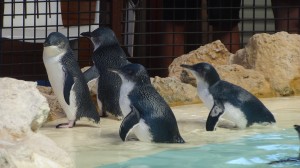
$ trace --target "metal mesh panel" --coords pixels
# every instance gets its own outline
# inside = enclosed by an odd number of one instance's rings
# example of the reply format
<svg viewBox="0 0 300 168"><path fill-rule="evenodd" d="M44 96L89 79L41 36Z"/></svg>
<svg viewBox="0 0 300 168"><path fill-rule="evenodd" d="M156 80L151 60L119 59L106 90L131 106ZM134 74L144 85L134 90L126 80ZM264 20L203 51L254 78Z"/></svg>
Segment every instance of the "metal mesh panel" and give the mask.
<svg viewBox="0 0 300 168"><path fill-rule="evenodd" d="M80 38L79 34L84 31L93 30L100 25L110 26L115 32L122 46L129 56L129 61L143 64L148 70L151 76L159 75L165 77L168 73L167 68L174 58L220 38L232 53L243 47L249 38L256 33L274 33L278 31L286 31L292 33L299 33L299 12L300 2L293 0L249 0L222 0L151 0L141 0L137 1L131 0L92 0L88 1L48 0L1 0L0 7L1 30L0 35L0 77L6 76L29 80L48 80L42 61L42 44L47 34L53 31L63 32L70 40L81 67L91 65L91 57L92 47L89 40ZM227 34L227 41L223 39L223 34ZM223 1L227 3L219 5Z"/></svg>

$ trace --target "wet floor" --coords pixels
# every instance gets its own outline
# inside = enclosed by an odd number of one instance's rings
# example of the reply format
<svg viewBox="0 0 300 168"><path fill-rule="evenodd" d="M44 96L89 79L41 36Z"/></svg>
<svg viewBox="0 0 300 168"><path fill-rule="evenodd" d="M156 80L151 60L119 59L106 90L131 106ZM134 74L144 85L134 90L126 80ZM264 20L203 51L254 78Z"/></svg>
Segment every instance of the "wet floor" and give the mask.
<svg viewBox="0 0 300 168"><path fill-rule="evenodd" d="M122 142L118 134L121 121L114 120L109 118L102 118L100 124L96 125L84 120L78 122L77 127L70 129L55 129L55 125L66 120L58 120L47 124L39 131L52 139L62 148L68 152L75 161L77 167L136 167L135 161L139 161L148 164L143 164L142 167L169 167L171 162L173 167L179 166L176 160L185 163L191 163L189 167L194 167L199 163L212 167L215 162L216 165L224 163L238 163L237 166L257 166L257 164L267 166L266 162L271 161L277 158L266 158L267 155L279 156L276 150L271 150L267 153L261 152L268 150L256 148L256 146L276 145L288 145L281 142L289 142L293 149L281 153L283 157L295 153L295 157L298 153L299 140L296 133L293 129L293 124L300 124L300 97L282 97L276 98L260 99L274 115L277 121L276 125L266 126L253 126L243 130L236 130L231 123L224 120L220 121L217 130L213 132L205 132L205 123L209 110L201 104L172 107L173 111L176 117L181 134L187 143L183 144L170 144L148 143L133 140L125 142ZM267 138L277 135L282 139L275 140ZM178 155L183 156L186 160L177 159ZM210 157L206 156L205 153L214 153ZM251 154L249 153L238 152L251 150ZM252 137L259 137L263 135L259 140ZM151 160L153 156L159 160ZM232 152L231 148L239 150ZM206 162L197 163L202 160ZM243 145L234 145L239 144L239 142ZM229 155L230 158L224 157ZM195 157L198 153L199 157ZM161 164L157 165L158 161ZM219 148L212 148L217 146Z"/></svg>

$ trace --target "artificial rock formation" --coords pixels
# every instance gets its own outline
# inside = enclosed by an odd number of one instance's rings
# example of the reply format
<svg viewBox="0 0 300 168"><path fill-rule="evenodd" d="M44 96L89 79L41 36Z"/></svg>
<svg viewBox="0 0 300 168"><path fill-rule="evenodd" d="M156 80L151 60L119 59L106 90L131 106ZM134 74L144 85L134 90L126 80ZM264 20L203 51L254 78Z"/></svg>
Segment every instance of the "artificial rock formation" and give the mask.
<svg viewBox="0 0 300 168"><path fill-rule="evenodd" d="M279 95L283 96L287 96L296 94L300 94L300 35L294 34L289 34L285 32L279 32L272 35L264 33L260 34L257 34L250 38L248 43L244 49L239 50L236 54L231 56L230 63L235 64L240 64L246 68L253 69L259 72L264 75L267 80L270 84L273 90Z"/></svg>
<svg viewBox="0 0 300 168"><path fill-rule="evenodd" d="M197 89L191 85L189 84L182 83L181 81L174 77L161 78L157 76L155 78L151 78L151 82L154 87L165 100L168 104L172 106L179 105L197 103L201 102L197 94Z"/></svg>
<svg viewBox="0 0 300 168"><path fill-rule="evenodd" d="M195 50L174 59L174 60L170 65L168 69L169 69L169 76L171 77L175 77L180 78L183 68L180 67L180 64L193 64L201 62L205 62L209 63L213 65L224 65L228 64L228 62L230 55L232 55L221 42L221 41L217 40L204 46L202 46Z"/></svg>
<svg viewBox="0 0 300 168"><path fill-rule="evenodd" d="M222 65L216 66L216 69L219 74L221 78L229 82L242 87L253 94L254 95L258 97L270 97L274 96L274 93L270 85L263 75L261 73L251 69L246 69L239 65L234 64L230 65Z"/></svg>
<svg viewBox="0 0 300 168"><path fill-rule="evenodd" d="M46 98L40 94L40 93L36 88L36 82L27 82L9 78L0 78L0 133L0 168L13 167L30 167L34 168L37 167L41 168L48 167L74 167L73 162L66 152L61 149L51 140L45 136L37 132L38 130L46 120L50 109L49 108Z"/></svg>

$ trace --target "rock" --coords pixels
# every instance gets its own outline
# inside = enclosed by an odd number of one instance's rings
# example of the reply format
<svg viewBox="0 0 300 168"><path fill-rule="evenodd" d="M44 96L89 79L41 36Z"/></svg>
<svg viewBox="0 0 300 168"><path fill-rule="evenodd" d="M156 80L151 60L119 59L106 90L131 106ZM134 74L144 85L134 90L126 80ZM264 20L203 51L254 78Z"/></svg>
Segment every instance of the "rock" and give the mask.
<svg viewBox="0 0 300 168"><path fill-rule="evenodd" d="M182 83L181 81L174 77L161 78L157 76L155 78L151 78L151 80L152 84L159 93L165 100L168 104L172 106L179 105L197 103L201 102L197 94L197 89L191 85L189 84Z"/></svg>
<svg viewBox="0 0 300 168"><path fill-rule="evenodd" d="M50 110L46 98L42 96L36 87L38 85L34 82L29 82L8 78L0 78L0 123L0 167L45 167L74 167L74 163L66 152L62 151L54 142L45 136L37 132L38 130L46 120Z"/></svg>
<svg viewBox="0 0 300 168"><path fill-rule="evenodd" d="M1 91L0 89L1 94L0 99L0 113L2 113L1 118L5 123L10 122L15 124L5 125L2 121L0 124L0 128L5 128L5 130L10 130L15 131L14 135L22 134L26 130L28 125L31 126L30 130L35 131L42 126L42 125L47 119L49 111L49 107L45 97L42 96L36 88L37 84L34 82L27 82L10 78L0 78L0 85Z"/></svg>
<svg viewBox="0 0 300 168"><path fill-rule="evenodd" d="M3 168L17 168L17 167L13 162L10 156L6 150L4 149L3 145L0 145L1 146L0 151L0 167ZM1 139L0 141L1 143Z"/></svg>
<svg viewBox="0 0 300 168"><path fill-rule="evenodd" d="M270 84L273 90L279 95L283 96L287 96L296 94L300 94L299 90L300 86L299 77L300 79L300 35L294 34L289 34L285 32L279 32L272 35L264 33L260 34L257 34L250 38L248 43L244 49L239 50L236 54L231 56L229 62L233 64L240 64L246 68L250 68L262 73Z"/></svg>
<svg viewBox="0 0 300 168"><path fill-rule="evenodd" d="M51 87L39 86L37 86L37 87L44 97L46 97L48 103L50 107L50 112L48 117L48 121L51 121L62 118L65 118L66 116L62 108L59 103L57 98L54 94Z"/></svg>
<svg viewBox="0 0 300 168"><path fill-rule="evenodd" d="M253 94L254 95L258 97L270 97L274 96L274 94L270 85L266 80L262 74L256 71L250 69L246 69L239 65L233 64L231 65L220 65L216 66L216 69L219 74L221 78L229 82L242 87Z"/></svg>
<svg viewBox="0 0 300 168"><path fill-rule="evenodd" d="M179 80L181 75L183 68L180 67L180 64L195 64L201 62L205 62L209 63L213 65L224 65L228 64L228 62L230 55L232 55L221 42L221 41L218 40L213 42L199 48L187 54L185 54L179 57L175 58L168 68L170 77L177 77Z"/></svg>
<svg viewBox="0 0 300 168"><path fill-rule="evenodd" d="M38 133L34 133L21 139L16 143L4 141L0 140L0 143L3 144L3 153L5 154L1 160L7 160L8 165L11 165L16 167L45 168L65 168L69 167L71 168L75 166L73 161L68 154L57 146L52 140L47 137L43 135ZM2 153L0 150L0 155Z"/></svg>

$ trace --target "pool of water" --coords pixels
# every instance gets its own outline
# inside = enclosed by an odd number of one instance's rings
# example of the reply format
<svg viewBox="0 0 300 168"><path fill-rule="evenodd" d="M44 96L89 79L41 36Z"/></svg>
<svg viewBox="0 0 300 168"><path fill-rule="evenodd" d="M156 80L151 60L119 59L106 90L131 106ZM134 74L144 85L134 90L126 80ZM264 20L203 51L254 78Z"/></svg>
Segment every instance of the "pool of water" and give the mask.
<svg viewBox="0 0 300 168"><path fill-rule="evenodd" d="M294 158L298 157L299 145L299 140L293 129L288 129L286 130L272 133L258 134L224 143L217 143L184 149L168 150L150 155L131 159L125 162L111 164L104 166L99 166L99 168L117 168L121 167L136 168L134 167L148 168L165 167L180 168L185 167L185 168L208 167L216 168L251 167L300 167L300 162L288 162L269 165L270 162L294 157Z"/></svg>
<svg viewBox="0 0 300 168"><path fill-rule="evenodd" d="M205 123L209 110L201 104L172 107L177 120L180 132L186 143L184 144L173 144L147 143L134 140L122 142L118 134L119 127L122 122L109 118L102 118L99 125L92 124L85 120L78 121L77 127L70 129L55 129L54 126L58 123L63 122L63 120L58 120L46 124L40 131L55 141L58 145L69 153L74 160L77 167L93 167L102 168L129 167L134 168L139 167L143 168L156 167L261 167L300 167L299 162L290 162L282 164L267 165L271 161L285 159L289 157L297 157L299 149L299 141L297 133L293 128L293 124L300 124L300 97L283 97L275 98L261 99L274 115L277 121L276 125L266 126L253 126L243 130L235 129L229 121L221 120L216 131L210 132L205 131Z"/></svg>

